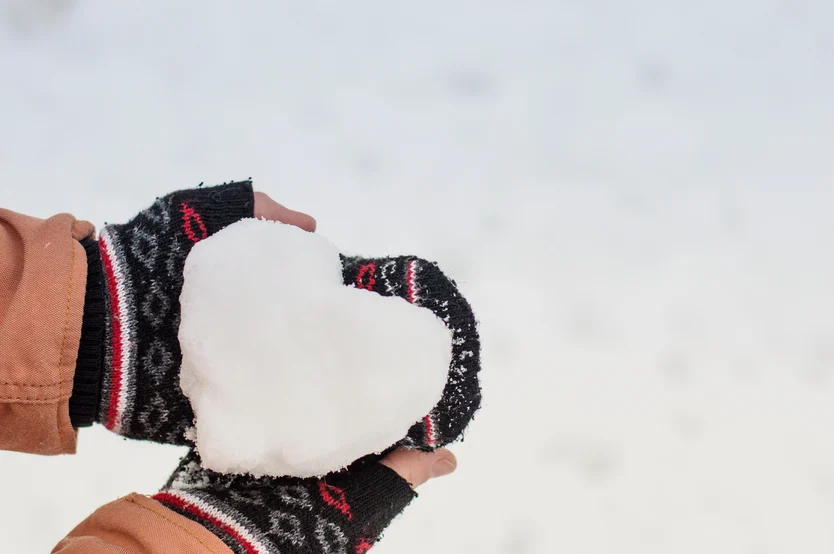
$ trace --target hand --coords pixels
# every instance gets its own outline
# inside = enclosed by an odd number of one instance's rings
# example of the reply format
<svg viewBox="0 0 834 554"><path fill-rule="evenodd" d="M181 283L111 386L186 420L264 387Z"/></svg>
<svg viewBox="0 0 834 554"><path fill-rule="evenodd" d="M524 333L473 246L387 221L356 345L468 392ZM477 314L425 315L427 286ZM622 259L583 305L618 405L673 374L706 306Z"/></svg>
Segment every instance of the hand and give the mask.
<svg viewBox="0 0 834 554"><path fill-rule="evenodd" d="M175 511L203 525L217 536L235 552L301 554L363 554L371 548L386 527L416 496L413 489L433 477L439 477L454 471L456 464L454 454L444 449L429 453L403 449L395 451L378 462L371 459L359 462L346 471L319 479L277 478L257 478L219 474L202 469L197 455L193 451L186 456L165 487L153 498Z"/></svg>
<svg viewBox="0 0 834 554"><path fill-rule="evenodd" d="M186 430L193 424L193 413L179 386L181 353L177 337L180 313L179 300L183 279L182 272L185 259L194 244L242 218L259 217L294 225L308 231L315 231L316 221L308 215L288 209L263 193L253 193L251 181L174 192L161 198L124 225L106 225L100 233L99 246L104 276L103 288L106 301L104 363L97 420L111 430L125 436L165 443L186 444Z"/></svg>

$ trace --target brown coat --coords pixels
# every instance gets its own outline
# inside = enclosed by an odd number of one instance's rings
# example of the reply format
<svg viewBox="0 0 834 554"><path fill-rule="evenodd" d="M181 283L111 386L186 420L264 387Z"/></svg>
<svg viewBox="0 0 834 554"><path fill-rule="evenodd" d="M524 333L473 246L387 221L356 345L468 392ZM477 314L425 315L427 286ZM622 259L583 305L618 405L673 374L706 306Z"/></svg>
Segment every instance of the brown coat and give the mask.
<svg viewBox="0 0 834 554"><path fill-rule="evenodd" d="M69 403L81 330L87 268L85 253L78 241L95 235L93 225L62 213L46 220L29 217L0 208L0 449L50 455L75 453L76 433L69 422ZM231 550L211 532L145 496L132 494L102 507L75 528L53 551L63 554L160 554L174 552L188 554L230 554Z"/></svg>

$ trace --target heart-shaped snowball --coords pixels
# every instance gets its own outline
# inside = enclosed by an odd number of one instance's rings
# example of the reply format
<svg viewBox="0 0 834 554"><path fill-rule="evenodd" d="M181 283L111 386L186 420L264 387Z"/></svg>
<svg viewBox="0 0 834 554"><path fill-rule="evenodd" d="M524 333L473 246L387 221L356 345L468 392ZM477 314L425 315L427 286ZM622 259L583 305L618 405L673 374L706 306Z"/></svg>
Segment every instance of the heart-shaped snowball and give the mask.
<svg viewBox="0 0 834 554"><path fill-rule="evenodd" d="M402 298L390 297L343 285L339 251L326 238L283 224L247 218L194 245L185 263L179 336L183 356L180 383L195 412L194 439L205 467L219 472L302 477L318 476L341 469L362 456L383 451L404 438L410 427L432 410L441 397L448 375L452 348L450 331L431 311L410 304Z"/></svg>

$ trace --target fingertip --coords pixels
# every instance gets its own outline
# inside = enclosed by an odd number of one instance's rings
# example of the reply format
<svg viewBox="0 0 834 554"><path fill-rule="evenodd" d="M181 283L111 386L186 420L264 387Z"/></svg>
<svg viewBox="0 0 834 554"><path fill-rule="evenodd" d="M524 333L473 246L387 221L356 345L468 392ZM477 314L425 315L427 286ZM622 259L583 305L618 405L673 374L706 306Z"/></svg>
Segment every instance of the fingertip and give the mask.
<svg viewBox="0 0 834 554"><path fill-rule="evenodd" d="M294 212L300 216L299 221L299 227L306 231L311 232L315 232L317 227L317 221L311 216L305 213L299 212Z"/></svg>
<svg viewBox="0 0 834 554"><path fill-rule="evenodd" d="M456 460L446 459L445 458L439 460L432 465L431 470L431 478L437 478L442 477L448 475L452 473L456 470L457 465Z"/></svg>

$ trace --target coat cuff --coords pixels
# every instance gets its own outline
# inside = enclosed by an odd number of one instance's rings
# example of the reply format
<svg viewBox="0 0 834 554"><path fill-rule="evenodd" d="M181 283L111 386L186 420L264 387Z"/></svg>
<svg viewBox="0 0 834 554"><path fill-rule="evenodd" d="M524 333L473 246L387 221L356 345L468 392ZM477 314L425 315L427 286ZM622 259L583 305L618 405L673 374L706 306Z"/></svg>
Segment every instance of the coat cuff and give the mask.
<svg viewBox="0 0 834 554"><path fill-rule="evenodd" d="M41 454L57 454L74 453L76 445L76 433L70 422L69 405L81 331L87 266L85 253L79 241L89 236L94 230L89 223L79 222L66 213L44 220L36 219L0 209L0 222L4 232L0 232L0 251L13 273L13 278L0 281L6 301L2 306L3 317L0 321L0 449L13 450Z"/></svg>

